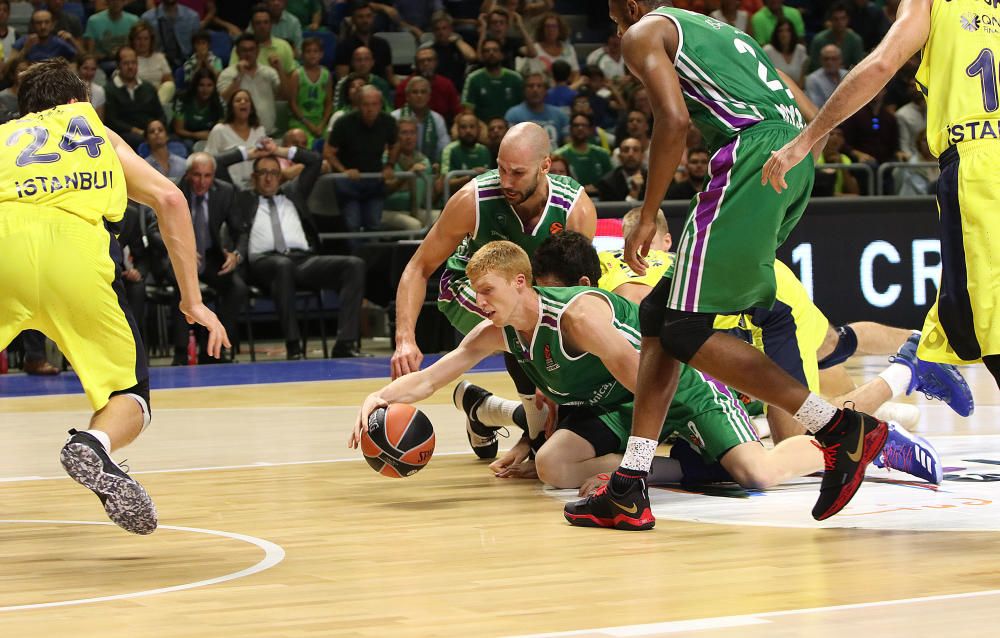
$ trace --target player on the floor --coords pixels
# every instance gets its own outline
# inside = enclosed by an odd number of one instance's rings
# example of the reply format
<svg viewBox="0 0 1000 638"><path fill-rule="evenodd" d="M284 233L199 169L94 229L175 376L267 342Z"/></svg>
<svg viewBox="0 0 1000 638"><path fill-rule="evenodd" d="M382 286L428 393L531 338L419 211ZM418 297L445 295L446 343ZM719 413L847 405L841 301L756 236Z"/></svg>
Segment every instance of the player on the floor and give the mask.
<svg viewBox="0 0 1000 638"><path fill-rule="evenodd" d="M104 126L89 102L88 89L63 59L41 62L22 73L18 97L21 118L0 126L0 151L6 159L0 165L0 345L5 345L24 328L37 329L56 342L73 366L95 411L85 432L73 430L59 457L69 476L98 494L110 519L130 533L150 534L157 526L156 509L145 490L109 457L110 452L131 442L150 423L148 371L144 349L134 317L125 304L122 277L122 251L113 234L115 223L121 221L129 197L156 210L181 292L181 309L188 321L208 327L210 355L217 357L229 341L216 315L203 305L198 283L194 233L187 204L177 187L135 154L123 140Z"/></svg>
<svg viewBox="0 0 1000 638"><path fill-rule="evenodd" d="M656 0L609 0L610 14L622 34L622 52L627 65L648 91L654 116L649 170L641 220L635 231L626 238L625 259L638 273L644 270L642 260L655 233L655 216L685 146L689 123L695 124L712 153L706 185L693 201L679 244L674 276L662 280L642 304L642 352L632 432L623 462L606 488L572 507L575 511L588 510L599 520L612 520L619 505L636 512L649 509L645 480L656 446L656 437L675 388L682 361L740 390L794 415L825 449L825 470L813 517L821 521L843 508L859 488L866 466L878 455L888 435L888 424L849 408L838 409L789 376L763 354L736 337L713 331L714 315L758 306L769 307L775 300L774 260L776 247L784 241L808 203L814 177L812 164L803 162L792 175L794 187L779 195L760 186L759 173L771 148L793 138L805 123L799 106L811 104L798 87L778 73L756 41L738 29L708 17L673 8ZM616 527L635 528L627 519Z"/></svg>
<svg viewBox="0 0 1000 638"><path fill-rule="evenodd" d="M626 279L618 274L626 271L634 276L629 268L606 253L598 254L588 240L578 233L568 231L548 239L537 249L531 263L536 285L545 287L590 286L592 281L599 278L603 289L613 286L618 290L628 282L647 293L651 286L637 283L641 278ZM935 484L942 480L942 468L937 453L929 443L893 425L886 451L888 466ZM493 426L519 425L523 420L518 413L519 405L515 402L503 399L464 381L454 392L456 405L469 418ZM588 461L595 456L601 456L608 446L590 430L569 427L585 441L566 435L550 438L541 448L552 466L558 458L562 467L568 463ZM501 476L520 475L522 470L532 466L521 462L526 458L529 442L526 436L492 466ZM621 459L620 454L602 458L605 465L600 471L610 472ZM657 254L651 251L649 258L669 264L671 256L664 252ZM723 466L730 470L729 464L752 460L738 454L727 462L724 458ZM881 387L885 397L889 396L888 385L879 378L870 382L872 386ZM650 484L663 481L665 473L662 467L653 469L658 476L649 480ZM713 423L703 424L695 420L695 428L703 434ZM665 242L659 231L653 245L665 246ZM875 391L859 396L859 400L872 400ZM689 472L686 478L690 481L702 476ZM805 433L799 425L798 430L784 439ZM745 476L738 466L733 476ZM671 422L674 408L672 404L667 421ZM624 432L619 432L622 447L625 441ZM593 450L582 447L585 443L591 443ZM667 222L661 217L663 228ZM564 422L560 412L559 423Z"/></svg>
<svg viewBox="0 0 1000 638"><path fill-rule="evenodd" d="M786 174L793 172L814 143L869 101L917 51L922 52L916 80L927 101L927 144L942 166L936 189L941 225L941 279L937 300L926 316L917 353L922 360L956 364L983 361L1000 386L1000 321L996 321L1000 302L1000 264L995 257L998 246L1000 195L995 183L996 168L1000 162L1000 142L996 112L998 108L997 61L1000 56L1000 34L994 26L980 24L978 12L981 4L968 0L946 2L927 0L902 0L894 24L875 50L845 77L811 124L794 139L783 145L763 168L762 183L769 182L779 194L787 187ZM976 18L970 27L969 16Z"/></svg>
<svg viewBox="0 0 1000 638"><path fill-rule="evenodd" d="M450 198L441 215L407 265L401 277L396 296L396 348L391 361L393 379L419 370L423 356L415 341L415 324L426 296L428 278L447 260L439 285L438 308L461 334L466 334L486 317L476 305L475 295L465 275L465 266L475 251L488 242L500 239L510 240L530 253L547 237L566 228L593 237L596 226L596 209L582 186L571 178L549 174L550 137L535 123L522 123L510 129L501 141L498 158L499 168L477 176ZM545 412L535 406L535 389L509 356L504 359L525 407L529 428L537 436L544 426ZM494 458L499 445L494 430L475 430L470 421L467 432L470 443L479 458Z"/></svg>

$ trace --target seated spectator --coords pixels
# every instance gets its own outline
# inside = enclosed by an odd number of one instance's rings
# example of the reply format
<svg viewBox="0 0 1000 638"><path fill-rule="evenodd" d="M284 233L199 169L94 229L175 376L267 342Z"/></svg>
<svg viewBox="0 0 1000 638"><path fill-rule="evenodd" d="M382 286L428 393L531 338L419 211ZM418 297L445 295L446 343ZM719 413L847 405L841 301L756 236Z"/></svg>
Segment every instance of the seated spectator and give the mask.
<svg viewBox="0 0 1000 638"><path fill-rule="evenodd" d="M8 24L10 15L10 0L0 0L0 45L2 45L2 50L5 57L9 57L10 53L13 49L13 45L17 40L16 30Z"/></svg>
<svg viewBox="0 0 1000 638"><path fill-rule="evenodd" d="M433 31L433 41L422 45L421 50L429 49L435 52L437 59L437 72L449 79L457 90L464 85L468 65L477 61L477 52L457 34L453 30L453 21L451 15L444 11L437 11L431 17L430 24Z"/></svg>
<svg viewBox="0 0 1000 638"><path fill-rule="evenodd" d="M550 166L549 173L553 175L567 176L568 177L572 175L569 163L565 158L558 154L554 154L550 156Z"/></svg>
<svg viewBox="0 0 1000 638"><path fill-rule="evenodd" d="M213 127L224 120L225 113L222 101L217 89L216 80L212 70L207 68L200 68L194 73L187 90L176 104L173 125L174 134L190 148L196 142L202 140L207 141Z"/></svg>
<svg viewBox="0 0 1000 638"><path fill-rule="evenodd" d="M172 179L178 179L186 173L186 160L178 155L172 153L168 147L168 138L165 125L159 120L151 120L147 125L145 133L145 141L149 148L149 153L145 158L147 162L162 174Z"/></svg>
<svg viewBox="0 0 1000 638"><path fill-rule="evenodd" d="M123 10L124 0L107 0L107 9L93 14L88 18L84 33L84 45L87 52L96 54L106 73L110 73L116 60L115 56L118 49L126 45L130 29L139 21L139 17Z"/></svg>
<svg viewBox="0 0 1000 638"><path fill-rule="evenodd" d="M601 70L603 77L613 80L624 77L626 73L625 62L621 50L621 40L616 27L612 26L609 30L609 34L605 46L594 50L586 57L586 66L594 65Z"/></svg>
<svg viewBox="0 0 1000 638"><path fill-rule="evenodd" d="M621 139L630 135L639 139L644 139L635 132L629 130L629 118L633 112L637 111L643 114L644 119L647 124L648 129L644 137L649 137L652 133L653 117L652 108L646 88L640 85L632 91L626 102L626 106L620 112L620 118L615 130L615 139Z"/></svg>
<svg viewBox="0 0 1000 638"><path fill-rule="evenodd" d="M577 91L569 85L571 68L562 60L556 60L552 67L552 76L554 80L554 85L547 91L545 99L546 104L558 107L568 112L571 105L577 94Z"/></svg>
<svg viewBox="0 0 1000 638"><path fill-rule="evenodd" d="M271 31L272 36L283 40L289 43L296 55L302 50L303 41L302 24L296 16L286 9L288 4L287 0L267 0L266 6L270 15ZM250 31L253 32L252 24Z"/></svg>
<svg viewBox="0 0 1000 638"><path fill-rule="evenodd" d="M238 90L246 90L250 95L262 126L269 132L274 130L276 117L276 101L282 93L283 83L279 71L269 65L260 65L258 59L258 44L253 35L243 34L236 41L235 49L239 61L223 70L218 79L218 88L223 100L229 100Z"/></svg>
<svg viewBox="0 0 1000 638"><path fill-rule="evenodd" d="M805 88L807 95L818 108L823 106L846 75L847 71L842 66L842 61L839 48L833 44L827 44L820 52L821 67L806 77Z"/></svg>
<svg viewBox="0 0 1000 638"><path fill-rule="evenodd" d="M783 0L766 0L763 7L759 10L752 14L750 21L753 36L762 47L770 41L779 18L783 17L792 23L797 39L802 40L805 36L805 28L801 13L796 8L785 6Z"/></svg>
<svg viewBox="0 0 1000 638"><path fill-rule="evenodd" d="M364 76L360 74L352 73L339 82L336 91L336 102L344 105L336 109L331 116L326 129L326 137L328 137L334 125L339 118L345 114L357 110L360 102L360 88L367 84Z"/></svg>
<svg viewBox="0 0 1000 638"><path fill-rule="evenodd" d="M450 171L469 170L475 171L477 175L486 171L492 158L489 149L478 142L479 121L472 113L464 113L456 117L457 139L446 146L442 154L441 165L442 180ZM452 177L449 181L449 193L454 193L473 177L468 175ZM507 123L503 121L505 130Z"/></svg>
<svg viewBox="0 0 1000 638"><path fill-rule="evenodd" d="M893 169L893 175L894 181L897 185L897 195L904 196L933 195L936 189L936 183L941 174L939 166L918 168L899 168ZM923 163L937 163L937 159L930 152L927 141L926 130L920 130L915 139L917 152L907 160L910 164Z"/></svg>
<svg viewBox="0 0 1000 638"><path fill-rule="evenodd" d="M445 118L446 123L450 123L459 112L461 107L459 96L455 86L448 78L437 73L438 57L433 48L421 48L415 54L415 74L400 81L395 90L395 107L401 108L406 100L406 88L412 78L423 77L431 83L429 106L431 110L440 114Z"/></svg>
<svg viewBox="0 0 1000 638"><path fill-rule="evenodd" d="M69 61L75 60L77 52L74 44L54 34L51 13L45 10L34 11L31 20L31 33L20 37L13 44L12 50L5 61L9 64L18 58L24 58L31 62L35 62L57 57L62 57Z"/></svg>
<svg viewBox="0 0 1000 638"><path fill-rule="evenodd" d="M308 135L302 128L293 128L288 130L282 138L281 146L289 148L297 147L304 148L308 148ZM285 157L276 156L282 172L281 178L283 182L292 180L299 176L304 169L305 165L291 161ZM323 159L321 171L321 174L330 173L329 164Z"/></svg>
<svg viewBox="0 0 1000 638"><path fill-rule="evenodd" d="M709 153L704 147L688 148L685 175L684 181L673 181L668 188L665 199L690 200L704 188L709 163Z"/></svg>
<svg viewBox="0 0 1000 638"><path fill-rule="evenodd" d="M490 161L488 165L490 169L497 168L497 160L500 144L509 129L509 123L502 117L495 117L490 119L487 125L487 140L486 145L489 152Z"/></svg>
<svg viewBox="0 0 1000 638"><path fill-rule="evenodd" d="M366 84L371 84L380 90L386 105L392 104L393 90L387 81L373 71L375 60L370 49L362 46L355 49L350 58L350 75L358 75L364 78ZM343 83L348 77L344 77L336 84L335 97L340 97ZM335 104L336 109L343 108L347 104L338 100Z"/></svg>
<svg viewBox="0 0 1000 638"><path fill-rule="evenodd" d="M647 117L642 111L635 110L628 113L626 121L625 133L621 138L631 138L638 141L642 149L642 167L648 167L649 161L649 150L650 146L649 125ZM614 164L619 164L621 160L619 158L620 146L613 155L612 160Z"/></svg>
<svg viewBox="0 0 1000 638"><path fill-rule="evenodd" d="M746 33L749 33L750 19L749 13L741 8L739 0L720 0L719 7L710 13L710 17L730 25Z"/></svg>
<svg viewBox="0 0 1000 638"><path fill-rule="evenodd" d="M843 152L845 142L843 130L835 127L831 132L821 155L816 162L816 175L811 196L818 197L843 196L848 195L857 196L861 191L857 180L850 170L845 168L826 168L830 164L840 164L849 165L853 163L850 157Z"/></svg>
<svg viewBox="0 0 1000 638"><path fill-rule="evenodd" d="M48 0L44 3L44 7L51 14L53 23L52 30L58 37L72 44L78 53L84 51L82 36L83 36L83 26L79 17L70 12L64 11L65 0ZM4 41L4 52L9 50ZM41 3L35 2L36 8Z"/></svg>
<svg viewBox="0 0 1000 638"><path fill-rule="evenodd" d="M518 57L533 58L537 57L537 48L533 39L525 27L521 14L516 12L512 13L502 7L494 5L488 12L484 12L480 15L478 23L478 49L482 51L484 43L489 40L497 41L501 54L501 66L514 71L517 67L516 61ZM519 31L520 37L508 35L512 22L514 30Z"/></svg>
<svg viewBox="0 0 1000 638"><path fill-rule="evenodd" d="M7 65L4 70L3 77L4 83L9 85L7 88L0 92L0 120L5 122L20 116L18 101L18 93L20 85L20 73L30 67L32 63L26 59L20 58Z"/></svg>
<svg viewBox="0 0 1000 638"><path fill-rule="evenodd" d="M584 112L594 117L597 133L601 140L600 145L609 150L614 141L614 134L604 129L616 126L616 118L610 107L610 102L592 89L593 85L589 77L585 74L575 97L570 107L570 113ZM587 70L593 70L600 74L600 70L595 67L587 67Z"/></svg>
<svg viewBox="0 0 1000 638"><path fill-rule="evenodd" d="M899 132L895 114L886 101L886 91L883 87L873 99L842 123L845 140L853 152L853 156L857 161L882 163L899 160Z"/></svg>
<svg viewBox="0 0 1000 638"><path fill-rule="evenodd" d="M93 54L84 54L78 59L77 68L77 73L87 86L91 103L100 118L103 120L105 116L106 93L104 87L95 81L95 77L99 69L97 57Z"/></svg>
<svg viewBox="0 0 1000 638"><path fill-rule="evenodd" d="M803 44L799 43L791 23L783 18L780 18L776 25L770 42L762 48L775 67L793 79L799 87L804 87L806 70L810 59Z"/></svg>
<svg viewBox="0 0 1000 638"><path fill-rule="evenodd" d="M380 227L385 195L384 182L391 180L397 152L397 128L395 119L381 110L382 104L381 93L371 85L365 85L359 90L360 96L359 109L338 119L324 148L324 155L334 172L343 173L348 178L335 181L341 215L347 231L376 230ZM380 173L383 178L361 178L360 173ZM356 238L351 244L356 251L362 243ZM388 158L383 162L383 156L388 150Z"/></svg>
<svg viewBox="0 0 1000 638"><path fill-rule="evenodd" d="M312 31L316 31L321 28L323 16L323 3L319 0L293 0L287 3L286 10L297 19L304 30Z"/></svg>
<svg viewBox="0 0 1000 638"><path fill-rule="evenodd" d="M390 85L396 85L396 80L392 65L392 56L389 44L383 39L373 34L374 11L370 3L365 0L358 0L352 6L349 29L345 37L341 38L337 45L335 55L335 68L338 77L343 78L350 72L349 66L356 48L366 47L373 58L373 71Z"/></svg>
<svg viewBox="0 0 1000 638"><path fill-rule="evenodd" d="M276 70L284 83L285 79L296 67L295 53L290 43L278 37L272 35L271 29L272 27L271 16L266 4L256 4L252 13L251 27L248 31L258 44L257 62L260 67L269 66ZM235 64L238 58L238 52L234 47L229 61L230 65Z"/></svg>
<svg viewBox="0 0 1000 638"><path fill-rule="evenodd" d="M645 187L647 179L647 172L643 164L643 147L639 140L632 138L626 138L620 142L617 151L619 165L603 176L598 183L598 194L601 201L626 201L632 203L641 203L645 196Z"/></svg>
<svg viewBox="0 0 1000 638"><path fill-rule="evenodd" d="M596 124L598 120L595 116L591 104L589 92L580 92L574 99L570 109L570 121L574 115L580 113L585 114L592 118L595 123L594 133L590 140L591 143L602 148L610 153L614 146L615 141L614 136Z"/></svg>
<svg viewBox="0 0 1000 638"><path fill-rule="evenodd" d="M320 172L321 159L317 154L302 148L278 147L268 139L261 147L245 152L238 148L218 158L220 166L246 158L253 161L252 189L236 193L237 209L247 214L249 271L251 281L268 292L275 304L286 343L287 358L293 360L302 358L295 294L300 289L314 290L333 289L339 300L337 340L330 357L363 357L359 351L360 315L364 292L365 262L354 256L318 255L319 239L306 204ZM282 184L278 156L306 165L301 174L294 182Z"/></svg>
<svg viewBox="0 0 1000 638"><path fill-rule="evenodd" d="M172 70L163 53L155 51L155 36L152 28L148 23L140 21L133 26L128 35L129 46L135 51L138 63L138 77L144 82L148 83L156 90L161 103L166 107L173 100L176 88L174 82Z"/></svg>
<svg viewBox="0 0 1000 638"><path fill-rule="evenodd" d="M118 50L117 59L118 71L106 91L106 124L123 138L134 148L143 142L147 125L153 120L166 121L164 111L154 88L138 77L138 62L136 53L130 46L124 46Z"/></svg>
<svg viewBox="0 0 1000 638"><path fill-rule="evenodd" d="M183 6L188 3L175 0L162 0L156 7L148 10L141 14L141 19L153 28L159 39L161 47L171 69L182 65L186 59L192 55L193 39L195 34L202 28L201 19L196 11L188 6Z"/></svg>
<svg viewBox="0 0 1000 638"><path fill-rule="evenodd" d="M391 116L399 120L405 117L412 118L418 125L418 149L435 164L440 163L442 151L451 141L444 118L439 114L430 109L429 104L431 89L430 82L421 76L416 76L409 81L406 92L406 103L403 107L392 112Z"/></svg>
<svg viewBox="0 0 1000 638"><path fill-rule="evenodd" d="M289 92L291 99L289 105L292 115L288 125L293 128L300 128L306 131L308 136L306 147L311 147L313 140L317 138L322 139L324 135L325 125L332 115L333 109L333 86L331 74L327 68L321 66L323 51L322 42L315 38L310 38L302 43L303 65L295 70L290 77Z"/></svg>
<svg viewBox="0 0 1000 638"><path fill-rule="evenodd" d="M524 88L524 102L508 109L503 118L512 126L524 122L534 122L543 128L549 136L553 150L557 148L568 127L568 117L561 109L545 103L546 89L546 80L544 74L533 74L525 77Z"/></svg>
<svg viewBox="0 0 1000 638"><path fill-rule="evenodd" d="M413 214L416 210L425 208L428 187L433 189L434 179L434 172L431 160L419 150L417 142L419 138L417 121L411 117L404 116L397 120L399 148L397 159L393 167L395 172L410 171L419 175L415 180L396 178L386 183L387 195L385 199L381 228L388 230L417 230L424 226L424 222Z"/></svg>
<svg viewBox="0 0 1000 638"><path fill-rule="evenodd" d="M904 160L909 160L919 155L917 144L922 132L926 129L927 115L927 109L926 98L917 85L914 78L910 82L910 102L897 109L895 114L899 130L899 149L905 156Z"/></svg>
<svg viewBox="0 0 1000 638"><path fill-rule="evenodd" d="M845 4L835 4L829 9L828 18L829 28L822 31L815 36L810 46L810 55L813 61L810 70L819 68L820 51L828 44L836 44L841 52L843 66L849 69L856 65L865 55L864 45L861 37L848 27L849 21L849 14Z"/></svg>
<svg viewBox="0 0 1000 638"><path fill-rule="evenodd" d="M470 73L465 81L462 94L462 104L470 106L479 120L488 121L495 117L504 117L505 113L523 99L524 91L524 82L519 74L503 66L502 50L498 41L493 39L484 39L480 46L480 56L483 63L482 67ZM544 100L544 80L541 99Z"/></svg>
<svg viewBox="0 0 1000 638"><path fill-rule="evenodd" d="M210 69L217 77L223 69L223 62L211 50L211 37L208 31L202 30L195 33L192 37L192 46L193 52L183 65L184 85L191 86L195 72L200 69Z"/></svg>
<svg viewBox="0 0 1000 638"><path fill-rule="evenodd" d="M605 149L589 143L594 133L593 118L589 115L582 113L576 113L571 117L569 143L558 149L557 153L566 159L570 167L571 175L584 187L588 194L595 195L599 192L598 185L599 180L612 169L611 156Z"/></svg>
<svg viewBox="0 0 1000 638"><path fill-rule="evenodd" d="M559 15L553 12L549 12L540 19L535 30L535 42L536 56L523 59L519 68L522 74L539 73L544 73L551 79L555 79L553 72L553 64L557 61L563 61L569 68L568 83L576 82L580 69L576 51L570 40L570 33L568 25Z"/></svg>
<svg viewBox="0 0 1000 638"><path fill-rule="evenodd" d="M259 120L252 97L248 91L240 88L231 95L227 104L224 122L214 126L210 133L204 150L217 157L223 153L235 148L254 149L266 138L266 132ZM228 176L233 185L240 189L248 189L253 170L251 160L226 165L226 170L220 172L220 178Z"/></svg>
<svg viewBox="0 0 1000 638"><path fill-rule="evenodd" d="M248 254L249 235L244 210L237 205L236 192L232 185L216 179L217 162L209 153L197 152L187 158L185 171L177 183L190 207L198 257L198 278L216 292L216 311L229 336L233 349L221 356L222 361L232 360L233 352L238 349L239 331L238 322L239 314L245 305L248 292L239 268ZM186 364L189 326L180 313L178 303L173 303L172 340L174 351L173 366ZM164 260L166 255L157 223L153 221L148 230L150 246ZM161 268L170 283L175 284L172 267ZM199 363L208 363L218 361L206 355L203 345ZM228 243L224 238L222 229L224 223L227 229Z"/></svg>

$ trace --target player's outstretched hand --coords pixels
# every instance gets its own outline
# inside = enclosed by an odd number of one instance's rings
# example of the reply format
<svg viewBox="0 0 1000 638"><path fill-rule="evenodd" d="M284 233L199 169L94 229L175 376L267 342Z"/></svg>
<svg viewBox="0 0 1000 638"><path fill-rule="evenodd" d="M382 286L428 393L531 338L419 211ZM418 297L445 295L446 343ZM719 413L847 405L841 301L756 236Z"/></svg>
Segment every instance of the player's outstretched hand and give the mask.
<svg viewBox="0 0 1000 638"><path fill-rule="evenodd" d="M624 258L629 267L640 276L645 275L648 264L645 258L648 254L656 232L655 215L650 221L643 220L634 226L632 230L625 238Z"/></svg>
<svg viewBox="0 0 1000 638"><path fill-rule="evenodd" d="M397 344L396 349L391 359L391 378L394 380L400 377L413 372L419 371L423 359L423 355L416 343L399 341Z"/></svg>
<svg viewBox="0 0 1000 638"><path fill-rule="evenodd" d="M370 414L378 408L387 407L389 403L376 394L372 393L366 398L360 410L355 424L348 441L347 447L356 449L360 443L363 430L367 425Z"/></svg>
<svg viewBox="0 0 1000 638"><path fill-rule="evenodd" d="M209 333L207 348L209 355L215 358L220 358L222 346L231 348L231 344L225 329L214 312L201 303L189 305L182 301L180 305L181 310L189 324L198 324L206 327Z"/></svg>
<svg viewBox="0 0 1000 638"><path fill-rule="evenodd" d="M784 190L788 188L785 177L788 172L804 159L811 150L802 143L802 137L798 136L778 151L772 151L772 156L765 164L762 171L761 185L765 185L769 182L776 192L780 194Z"/></svg>

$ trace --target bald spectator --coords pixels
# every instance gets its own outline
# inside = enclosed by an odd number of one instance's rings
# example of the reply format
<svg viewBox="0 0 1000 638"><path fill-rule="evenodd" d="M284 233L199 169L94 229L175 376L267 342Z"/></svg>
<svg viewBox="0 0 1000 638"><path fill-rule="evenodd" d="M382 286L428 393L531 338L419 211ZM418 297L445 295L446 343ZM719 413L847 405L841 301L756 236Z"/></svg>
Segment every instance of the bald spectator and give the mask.
<svg viewBox="0 0 1000 638"><path fill-rule="evenodd" d="M147 126L152 120L167 121L155 87L138 77L138 58L134 50L129 47L121 47L118 52L117 58L118 72L108 86L106 92L106 124L129 143L133 148L137 148L143 141Z"/></svg>
<svg viewBox="0 0 1000 638"><path fill-rule="evenodd" d="M395 77L392 67L392 59L391 50L388 43L383 39L373 35L374 11L370 3L365 0L356 0L352 6L347 36L337 44L335 58L335 66L338 77L345 77L349 72L349 66L353 52L359 47L364 46L370 50L374 58L374 72L392 85L396 83Z"/></svg>
<svg viewBox="0 0 1000 638"><path fill-rule="evenodd" d="M603 201L627 201L631 203L641 203L645 195L645 187L647 179L647 172L643 165L643 147L640 141L631 137L627 137L619 143L617 156L620 164L602 177L598 185L599 198Z"/></svg>
<svg viewBox="0 0 1000 638"><path fill-rule="evenodd" d="M404 118L411 118L418 124L418 137L417 148L435 164L440 163L442 151L451 141L447 126L442 115L433 111L429 105L431 89L430 81L418 75L409 81L406 91L406 102L404 106L392 112L392 116L397 120Z"/></svg>
<svg viewBox="0 0 1000 638"><path fill-rule="evenodd" d="M820 68L807 75L805 85L806 92L811 101L818 107L823 106L848 72L843 68L840 48L833 44L827 44L820 52Z"/></svg>
<svg viewBox="0 0 1000 638"><path fill-rule="evenodd" d="M257 4L252 11L250 32L258 44L258 65L263 66L272 66L281 76L284 83L287 77L297 66L295 53L290 43L272 34L272 22L270 13L266 4ZM235 49L231 52L230 65L234 64L237 60L238 54Z"/></svg>
<svg viewBox="0 0 1000 638"><path fill-rule="evenodd" d="M477 175L486 171L492 158L489 149L478 142L480 122L472 113L462 113L456 119L456 126L458 139L446 146L442 154L441 165L441 172L442 176L452 171L463 170L475 170ZM459 176L449 179L449 192L454 193L472 178L472 176ZM506 131L506 122L500 119L504 126Z"/></svg>
<svg viewBox="0 0 1000 638"><path fill-rule="evenodd" d="M503 117L509 109L522 101L524 93L524 82L519 74L503 66L503 55L499 41L492 39L485 39L480 46L480 56L483 64L481 68L469 74L465 82L462 95L462 103L469 106L480 120L487 121L494 117Z"/></svg>
<svg viewBox="0 0 1000 638"><path fill-rule="evenodd" d="M394 93L392 88L384 78L374 72L375 59L371 50L365 46L359 46L352 52L350 59L350 71L348 75L342 77L337 83L335 89L335 109L344 108L349 103L342 99L347 93L345 87L349 77L358 76L364 78L366 84L370 84L379 89L382 94L386 105L392 104Z"/></svg>
<svg viewBox="0 0 1000 638"><path fill-rule="evenodd" d="M432 111L439 113L444 117L446 122L450 123L458 113L460 109L460 99L455 85L446 77L437 73L438 61L438 55L433 48L422 48L415 53L415 74L404 79L397 85L395 95L395 104L397 108L402 107L406 100L406 88L412 78L421 77L429 81L431 89L429 105Z"/></svg>
<svg viewBox="0 0 1000 638"><path fill-rule="evenodd" d="M543 74L538 73L528 75L524 82L524 102L512 107L505 113L504 118L511 126L524 122L534 122L543 128L549 136L551 144L553 150L557 148L568 127L568 118L565 112L559 108L545 103L547 88L547 79Z"/></svg>
<svg viewBox="0 0 1000 638"><path fill-rule="evenodd" d="M836 4L829 10L828 17L829 28L817 34L810 45L811 71L819 68L821 64L820 57L820 51L828 44L834 44L838 46L841 52L843 66L849 69L859 63L865 55L864 45L861 37L848 27L849 21L849 13L845 4Z"/></svg>
<svg viewBox="0 0 1000 638"><path fill-rule="evenodd" d="M434 51L437 57L437 72L449 79L458 91L464 84L467 69L469 64L476 62L477 58L476 50L454 32L452 17L447 12L439 11L431 16L430 24L433 31L433 40L423 45L420 50L428 49Z"/></svg>
<svg viewBox="0 0 1000 638"><path fill-rule="evenodd" d="M275 126L276 112L276 101L283 93L282 77L277 69L269 65L259 65L258 60L258 43L254 36L244 33L237 39L234 49L238 60L222 71L218 81L218 89L223 99L227 101L239 90L246 90L250 95L261 125L268 132L272 132Z"/></svg>
<svg viewBox="0 0 1000 638"><path fill-rule="evenodd" d="M62 57L71 61L75 59L77 51L73 43L54 34L52 14L45 10L34 11L31 21L32 32L17 39L13 46L13 50L5 61L8 64L20 57L35 62L55 57Z"/></svg>
<svg viewBox="0 0 1000 638"><path fill-rule="evenodd" d="M797 38L803 39L805 35L805 29L801 13L796 8L784 6L784 0L766 0L763 7L754 13L750 20L753 36L762 47L771 41L772 33L780 17L784 17L793 25Z"/></svg>
<svg viewBox="0 0 1000 638"><path fill-rule="evenodd" d="M337 179L336 184L339 207L347 231L376 230L380 227L385 195L384 183L392 179L398 151L396 120L382 111L382 95L375 86L365 85L360 90L359 110L344 115L338 119L324 148L324 156L334 172L345 174L346 179ZM382 178L373 177L362 178L360 173L382 173ZM356 251L360 246L361 241L356 239L351 242Z"/></svg>

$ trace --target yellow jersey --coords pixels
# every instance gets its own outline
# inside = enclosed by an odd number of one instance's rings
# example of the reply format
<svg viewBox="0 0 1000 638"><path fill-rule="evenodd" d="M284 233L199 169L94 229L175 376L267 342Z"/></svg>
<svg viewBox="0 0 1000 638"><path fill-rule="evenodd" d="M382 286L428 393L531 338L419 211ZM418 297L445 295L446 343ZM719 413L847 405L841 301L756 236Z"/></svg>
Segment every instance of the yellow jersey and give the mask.
<svg viewBox="0 0 1000 638"><path fill-rule="evenodd" d="M952 145L965 141L984 139L997 140L1000 135L998 72L1000 61L1000 4L995 0L933 0L931 7L930 32L922 53L916 79L927 101L927 134L929 150L938 157Z"/></svg>
<svg viewBox="0 0 1000 638"><path fill-rule="evenodd" d="M123 169L104 126L89 102L77 102L30 114L0 126L0 213L9 207L23 204L62 211L79 217L95 225L100 224L104 218L113 223L122 219L127 202L127 193Z"/></svg>
<svg viewBox="0 0 1000 638"><path fill-rule="evenodd" d="M603 251L598 253L601 269L601 277L598 283L599 288L612 292L620 285L626 283L642 284L651 287L655 287L673 262L673 255L664 251L650 250L646 258L648 266L645 275L640 276L633 271L624 260L624 250L620 249L615 251Z"/></svg>

